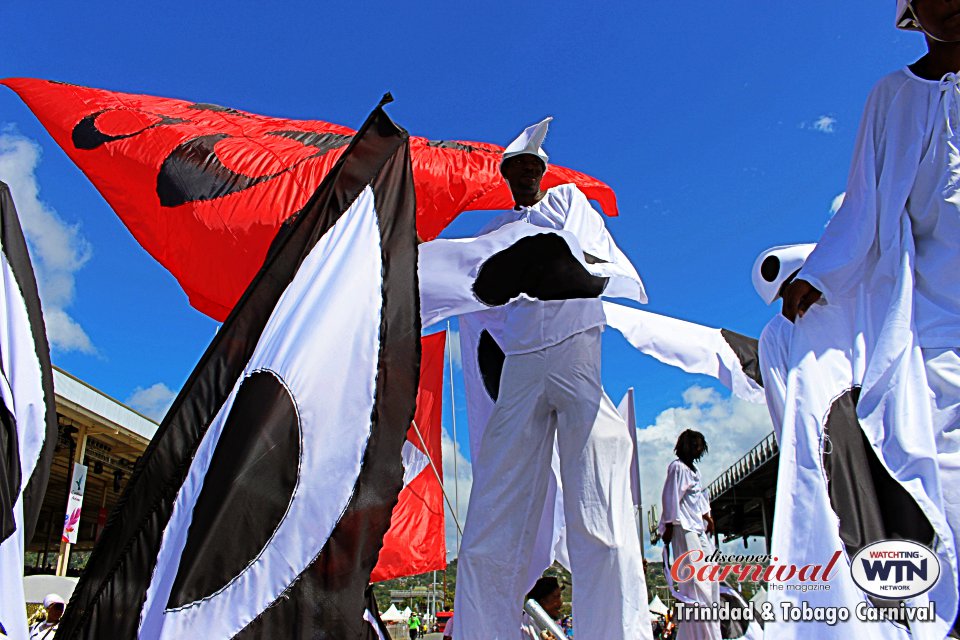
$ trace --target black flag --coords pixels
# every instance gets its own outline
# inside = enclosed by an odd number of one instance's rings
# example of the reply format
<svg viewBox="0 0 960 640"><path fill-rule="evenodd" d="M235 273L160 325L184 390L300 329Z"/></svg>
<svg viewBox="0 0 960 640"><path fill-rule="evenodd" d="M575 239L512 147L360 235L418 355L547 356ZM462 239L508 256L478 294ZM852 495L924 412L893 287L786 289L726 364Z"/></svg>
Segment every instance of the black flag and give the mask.
<svg viewBox="0 0 960 640"><path fill-rule="evenodd" d="M0 594L0 628L13 637L27 632L22 593L24 549L31 539L46 488L57 437L57 426L50 358L36 282L23 234L8 186L0 181L0 341Z"/></svg>
<svg viewBox="0 0 960 640"><path fill-rule="evenodd" d="M60 624L57 638L310 638L338 640L376 637L365 618L365 591L402 484L401 448L414 413L419 367L419 327L414 193L407 135L378 107L365 123L346 152L281 238L177 397L114 510Z"/></svg>

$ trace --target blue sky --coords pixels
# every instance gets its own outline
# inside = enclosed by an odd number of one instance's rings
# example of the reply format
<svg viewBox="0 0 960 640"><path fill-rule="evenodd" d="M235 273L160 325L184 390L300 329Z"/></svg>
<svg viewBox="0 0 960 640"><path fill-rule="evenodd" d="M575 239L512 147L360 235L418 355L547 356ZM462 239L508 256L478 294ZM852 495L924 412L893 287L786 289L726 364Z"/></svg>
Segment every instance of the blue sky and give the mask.
<svg viewBox="0 0 960 640"><path fill-rule="evenodd" d="M923 54L921 37L893 29L894 2L808 0L804 2L583 3L563 2L487 3L288 2L278 5L250 2L87 3L13 0L0 4L0 76L39 77L116 90L212 102L269 115L322 119L356 127L387 89L396 97L388 112L415 135L506 143L523 127L548 115L556 117L545 145L554 161L600 177L616 189L622 214L608 225L647 283L650 310L757 336L773 310L764 306L750 285L750 267L759 251L776 244L816 240L830 216L831 203L842 191L863 101L876 79ZM184 381L216 330L216 323L192 309L173 279L139 247L99 195L11 91L0 87L0 180L11 182L38 265L56 364L119 399L157 415ZM615 402L635 386L638 424L648 432L648 485L654 485L680 426L708 425L715 452L703 466L710 479L768 431L763 410L734 401L718 385L647 360L610 331L604 346L604 383ZM490 214L466 213L446 233L460 236L479 228ZM468 460L463 401L458 403L458 434Z"/></svg>

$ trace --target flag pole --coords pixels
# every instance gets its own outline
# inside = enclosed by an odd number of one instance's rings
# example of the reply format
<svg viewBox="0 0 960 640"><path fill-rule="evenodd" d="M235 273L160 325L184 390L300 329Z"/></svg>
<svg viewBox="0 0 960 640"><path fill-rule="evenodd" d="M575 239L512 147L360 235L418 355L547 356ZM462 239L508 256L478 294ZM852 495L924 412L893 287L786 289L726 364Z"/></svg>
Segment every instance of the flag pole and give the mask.
<svg viewBox="0 0 960 640"><path fill-rule="evenodd" d="M450 323L448 319L447 324L447 351L449 367L451 406L451 410L453 434L453 456L455 504L455 508L453 512L458 529L456 541L457 556L459 556L461 532L459 525L459 478L457 466L457 447L458 443L457 438L456 415L452 353L453 346L451 340L451 334Z"/></svg>
<svg viewBox="0 0 960 640"><path fill-rule="evenodd" d="M641 551L644 547L644 534L642 491L639 450L636 433L636 424L634 398L634 388L630 387L627 391L629 418L628 423L631 432L630 434L633 441L638 495L637 527L640 538Z"/></svg>
<svg viewBox="0 0 960 640"><path fill-rule="evenodd" d="M454 518L457 529L459 535L462 535L462 530L457 515L455 514L441 477L429 451L419 428L415 420L410 423L415 431L422 446L422 450L425 454L437 480L440 485L442 493L448 506Z"/></svg>

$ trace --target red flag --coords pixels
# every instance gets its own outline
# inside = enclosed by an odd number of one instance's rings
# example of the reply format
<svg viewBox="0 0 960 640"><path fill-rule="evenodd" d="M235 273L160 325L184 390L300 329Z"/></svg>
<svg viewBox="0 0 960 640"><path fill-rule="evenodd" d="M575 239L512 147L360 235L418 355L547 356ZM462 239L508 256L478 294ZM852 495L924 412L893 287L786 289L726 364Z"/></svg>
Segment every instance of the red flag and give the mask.
<svg viewBox="0 0 960 640"><path fill-rule="evenodd" d="M420 379L415 416L415 422L423 438L423 443L412 425L408 431L404 451L405 483L392 514L391 525L384 539L378 562L371 576L371 582L376 582L443 569L446 565L444 502L441 486L430 464L431 459L438 472L442 472L441 453L443 370L443 359L446 333L440 332L422 338Z"/></svg>
<svg viewBox="0 0 960 640"><path fill-rule="evenodd" d="M19 94L56 141L94 184L141 245L176 277L195 309L223 321L262 264L269 246L282 222L302 209L318 184L339 158L355 131L323 121L271 118L210 104L108 91L36 79L9 79L1 81ZM417 230L422 240L432 239L463 210L512 208L512 197L498 170L503 147L483 143L430 140L410 137L417 207ZM573 182L610 215L617 215L616 197L609 186L582 173L551 165L544 179L544 187Z"/></svg>

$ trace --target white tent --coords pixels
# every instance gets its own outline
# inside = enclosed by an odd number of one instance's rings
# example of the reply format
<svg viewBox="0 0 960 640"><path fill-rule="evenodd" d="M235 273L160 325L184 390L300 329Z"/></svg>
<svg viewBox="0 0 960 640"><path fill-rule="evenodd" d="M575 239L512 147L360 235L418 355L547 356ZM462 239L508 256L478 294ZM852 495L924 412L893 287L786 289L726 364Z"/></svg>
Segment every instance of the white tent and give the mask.
<svg viewBox="0 0 960 640"><path fill-rule="evenodd" d="M751 599L751 604L758 606L763 603L767 601L767 591L762 586Z"/></svg>
<svg viewBox="0 0 960 640"><path fill-rule="evenodd" d="M380 615L381 620L385 623L402 622L407 618L396 608L395 604L391 604L387 610Z"/></svg>
<svg viewBox="0 0 960 640"><path fill-rule="evenodd" d="M666 606L656 594L655 596L650 602L648 607L650 612L664 616L668 614L669 610Z"/></svg>
<svg viewBox="0 0 960 640"><path fill-rule="evenodd" d="M49 575L32 575L23 578L25 602L33 604L42 603L46 595L53 593L60 595L65 601L69 600L78 581L77 577L64 577Z"/></svg>
<svg viewBox="0 0 960 640"><path fill-rule="evenodd" d="M408 606L403 610L401 615L402 615L404 620L409 619L410 615L411 616L412 612L411 608Z"/></svg>

